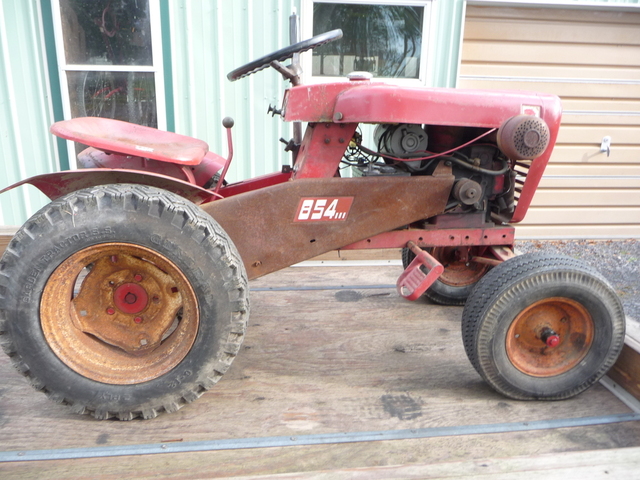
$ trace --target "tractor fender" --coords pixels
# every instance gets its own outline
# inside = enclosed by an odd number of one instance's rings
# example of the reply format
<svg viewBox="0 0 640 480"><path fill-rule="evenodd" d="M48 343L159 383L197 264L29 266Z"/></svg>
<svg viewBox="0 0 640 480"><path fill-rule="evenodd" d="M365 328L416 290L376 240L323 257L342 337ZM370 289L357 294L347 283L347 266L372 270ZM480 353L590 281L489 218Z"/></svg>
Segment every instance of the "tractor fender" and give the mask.
<svg viewBox="0 0 640 480"><path fill-rule="evenodd" d="M37 188L50 199L54 200L69 193L82 189L99 185L128 183L145 185L160 188L176 194L196 204L202 204L213 200L217 195L210 191L178 179L159 174L123 169L90 168L86 169L51 173L39 175L26 179L0 190L1 194L22 185L29 184Z"/></svg>

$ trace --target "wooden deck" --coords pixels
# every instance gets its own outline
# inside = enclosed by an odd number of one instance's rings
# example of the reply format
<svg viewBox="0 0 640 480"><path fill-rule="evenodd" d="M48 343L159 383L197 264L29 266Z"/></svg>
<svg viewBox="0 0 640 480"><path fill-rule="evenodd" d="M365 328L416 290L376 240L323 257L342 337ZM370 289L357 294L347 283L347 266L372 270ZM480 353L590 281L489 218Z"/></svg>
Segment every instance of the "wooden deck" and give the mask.
<svg viewBox="0 0 640 480"><path fill-rule="evenodd" d="M498 395L483 382L467 360L460 337L461 308L405 301L391 287L400 272L400 266L354 266L346 267L293 267L252 282L252 315L243 350L221 382L199 400L177 412L149 421L99 421L73 414L30 388L4 355L0 356L0 460L0 478L213 478L217 477L278 478L466 478L484 475L505 479L526 471L526 478L629 478L640 469L640 417L600 384L575 398L560 402L515 402Z"/></svg>

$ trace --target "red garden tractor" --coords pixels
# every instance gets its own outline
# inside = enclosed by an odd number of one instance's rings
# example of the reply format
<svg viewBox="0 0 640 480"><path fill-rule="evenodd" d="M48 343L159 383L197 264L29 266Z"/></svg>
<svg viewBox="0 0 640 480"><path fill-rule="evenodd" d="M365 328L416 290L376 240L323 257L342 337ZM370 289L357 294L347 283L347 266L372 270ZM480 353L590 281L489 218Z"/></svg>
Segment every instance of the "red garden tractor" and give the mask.
<svg viewBox="0 0 640 480"><path fill-rule="evenodd" d="M356 72L337 83L302 85L298 63L283 64L288 58L343 36L339 29L287 47L234 70L227 76L232 82L271 66L290 81L281 109L271 109L286 122L306 122L306 131L286 143L294 162L275 173L235 183L224 181L233 154L230 118L223 119L231 151L226 159L210 152L205 141L110 119L87 117L58 122L50 128L54 134L89 146L78 158L81 169L37 176L5 188L3 192L29 182L52 200L19 229L0 261L0 336L4 350L33 385L55 401L102 419L153 418L163 411L172 412L202 395L222 377L239 351L250 313L248 281L332 250L402 248L405 269L397 283L398 294L412 301L424 295L441 304L463 305L462 334L467 355L478 373L497 391L513 399L563 399L578 394L596 382L613 365L624 343L625 319L621 303L610 285L597 271L573 258L535 254L514 256L514 226L524 218L555 144L561 117L561 103L556 96L523 92L400 87L374 81L369 74ZM359 127L362 123L376 125L369 147ZM341 165L352 169L353 177L341 177Z"/></svg>

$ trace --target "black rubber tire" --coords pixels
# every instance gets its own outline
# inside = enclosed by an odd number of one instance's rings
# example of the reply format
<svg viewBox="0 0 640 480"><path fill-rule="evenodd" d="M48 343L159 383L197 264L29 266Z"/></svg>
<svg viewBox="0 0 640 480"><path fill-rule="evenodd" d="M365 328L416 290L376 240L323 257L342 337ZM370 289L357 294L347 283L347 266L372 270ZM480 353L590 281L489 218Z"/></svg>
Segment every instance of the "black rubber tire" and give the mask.
<svg viewBox="0 0 640 480"><path fill-rule="evenodd" d="M461 286L453 286L443 282L438 279L431 286L423 295L433 302L437 304L448 306L464 306L470 294L477 284L477 282L469 285ZM402 248L402 257L403 267L406 269L416 256L409 248ZM425 248L426 251L431 254L433 250L432 248Z"/></svg>
<svg viewBox="0 0 640 480"><path fill-rule="evenodd" d="M522 400L557 400L569 398L582 392L598 381L614 364L623 346L625 334L625 317L622 305L617 295L607 280L593 268L579 260L559 255L527 254L511 259L492 269L479 282L466 303L462 317L462 333L465 350L469 359L476 370L496 391L510 398ZM593 319L594 335L585 357L576 365L556 375L530 375L515 367L507 353L507 331L519 314L534 303L555 298L565 298L583 306Z"/></svg>
<svg viewBox="0 0 640 480"><path fill-rule="evenodd" d="M32 385L58 403L70 405L75 413L90 414L99 419L115 417L126 421L137 417L152 418L164 411L172 412L197 398L214 385L227 370L240 348L249 316L248 285L243 264L234 245L219 225L195 205L170 192L146 186L117 184L93 187L69 194L54 201L40 210L17 232L0 261L0 337L4 351L10 356L15 367L28 378ZM200 320L193 344L184 358L170 371L149 381L128 385L109 384L92 380L71 369L54 353L43 332L40 319L40 304L43 290L54 270L71 255L89 247L110 242L117 242L146 247L169 259L177 266L190 284L195 296Z"/></svg>

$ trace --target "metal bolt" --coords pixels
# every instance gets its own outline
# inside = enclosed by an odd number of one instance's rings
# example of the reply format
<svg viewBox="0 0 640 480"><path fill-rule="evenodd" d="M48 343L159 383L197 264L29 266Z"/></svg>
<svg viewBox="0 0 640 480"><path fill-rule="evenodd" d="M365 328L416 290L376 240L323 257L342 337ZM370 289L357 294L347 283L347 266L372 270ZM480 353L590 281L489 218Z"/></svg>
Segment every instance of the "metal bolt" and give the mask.
<svg viewBox="0 0 640 480"><path fill-rule="evenodd" d="M135 323L138 324L142 323L143 320L142 317L135 317L134 320Z"/></svg>
<svg viewBox="0 0 640 480"><path fill-rule="evenodd" d="M147 345L148 342L147 339L143 338L140 341L140 345L143 346Z"/></svg>
<svg viewBox="0 0 640 480"><path fill-rule="evenodd" d="M81 310L80 313L80 315L84 317L85 316L87 316L87 311L85 310Z"/></svg>
<svg viewBox="0 0 640 480"><path fill-rule="evenodd" d="M107 307L106 313L109 315L114 315L115 313L115 309L111 307L109 307L108 309Z"/></svg>
<svg viewBox="0 0 640 480"><path fill-rule="evenodd" d="M142 275L138 274L137 273L134 277L134 280L137 282L141 282L143 279Z"/></svg>
<svg viewBox="0 0 640 480"><path fill-rule="evenodd" d="M158 296L154 296L152 299L153 303L157 303L155 304L159 303L160 299Z"/></svg>

